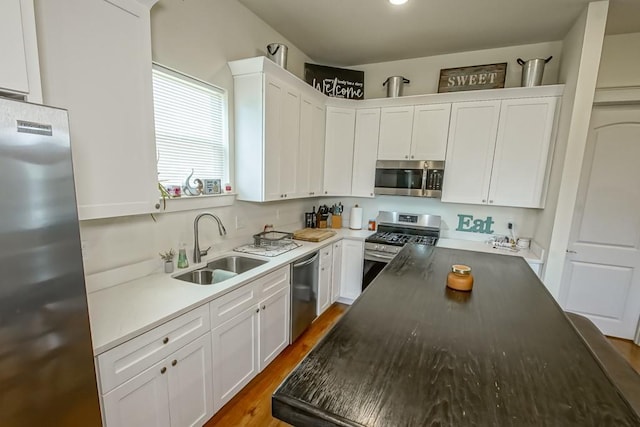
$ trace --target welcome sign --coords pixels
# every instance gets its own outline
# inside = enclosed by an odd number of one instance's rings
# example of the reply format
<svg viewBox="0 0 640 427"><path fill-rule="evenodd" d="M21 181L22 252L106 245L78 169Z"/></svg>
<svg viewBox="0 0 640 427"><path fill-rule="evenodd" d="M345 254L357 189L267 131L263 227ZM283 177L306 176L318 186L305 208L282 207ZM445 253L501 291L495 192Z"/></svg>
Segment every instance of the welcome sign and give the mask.
<svg viewBox="0 0 640 427"><path fill-rule="evenodd" d="M440 93L473 90L504 88L507 63L500 63L496 64L491 64L457 68L443 69L440 72L438 91Z"/></svg>
<svg viewBox="0 0 640 427"><path fill-rule="evenodd" d="M325 95L333 97L359 100L364 99L364 71L352 70L306 63L305 64L304 76L306 82Z"/></svg>

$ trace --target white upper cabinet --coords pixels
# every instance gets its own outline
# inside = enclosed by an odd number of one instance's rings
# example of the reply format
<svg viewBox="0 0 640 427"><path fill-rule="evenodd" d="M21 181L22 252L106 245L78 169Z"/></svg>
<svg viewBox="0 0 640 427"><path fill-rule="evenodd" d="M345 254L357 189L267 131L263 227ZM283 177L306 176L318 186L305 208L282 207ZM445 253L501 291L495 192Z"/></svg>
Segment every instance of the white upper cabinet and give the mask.
<svg viewBox="0 0 640 427"><path fill-rule="evenodd" d="M24 97L31 102L42 103L38 55L33 0L1 0L0 5L0 57L2 61L0 68L0 92L9 92Z"/></svg>
<svg viewBox="0 0 640 427"><path fill-rule="evenodd" d="M433 105L419 105L415 107L413 121L412 140L410 154L410 158L416 160L429 160L440 161L445 160L451 109L451 104L435 104Z"/></svg>
<svg viewBox="0 0 640 427"><path fill-rule="evenodd" d="M327 107L326 118L325 158L324 177L324 194L335 196L347 196L351 195L351 190L353 163L353 153L355 129L355 110L349 108Z"/></svg>
<svg viewBox="0 0 640 427"><path fill-rule="evenodd" d="M353 196L362 197L374 197L375 175L375 171L378 147L378 143L380 120L380 109L362 109L356 111L353 164L352 181L352 186L351 191Z"/></svg>
<svg viewBox="0 0 640 427"><path fill-rule="evenodd" d="M404 160L409 159L411 143L414 106L408 106L406 107L387 107L381 109L378 156L379 160Z"/></svg>
<svg viewBox="0 0 640 427"><path fill-rule="evenodd" d="M297 193L299 197L304 197L321 195L323 182L322 183L324 160L325 107L322 103L313 98L302 96L300 110L300 141L298 153L297 176Z"/></svg>
<svg viewBox="0 0 640 427"><path fill-rule="evenodd" d="M489 203L494 205L544 208L545 182L547 175L549 154L557 99L553 97L506 100L502 102L489 194Z"/></svg>
<svg viewBox="0 0 640 427"><path fill-rule="evenodd" d="M234 78L235 134L237 199L260 202L313 196L321 194L325 127L323 95L264 57L229 62Z"/></svg>
<svg viewBox="0 0 640 427"><path fill-rule="evenodd" d="M461 102L452 106L448 146L446 154L445 174L443 183L442 202L448 202L483 204L487 203L488 192L499 118L500 106L500 101Z"/></svg>
<svg viewBox="0 0 640 427"><path fill-rule="evenodd" d="M535 208L543 208L548 177L552 135L557 97L538 97L489 101L454 103L452 109L442 197L442 202L449 202Z"/></svg>
<svg viewBox="0 0 640 427"><path fill-rule="evenodd" d="M69 109L70 131L78 208L80 220L150 213L159 210L153 106L150 24L150 7L155 1L120 0L116 1L96 0L38 0L38 34L44 103Z"/></svg>
<svg viewBox="0 0 640 427"><path fill-rule="evenodd" d="M380 124L380 136L378 154L378 160L445 160L451 106L450 102L443 104L423 105L382 108Z"/></svg>

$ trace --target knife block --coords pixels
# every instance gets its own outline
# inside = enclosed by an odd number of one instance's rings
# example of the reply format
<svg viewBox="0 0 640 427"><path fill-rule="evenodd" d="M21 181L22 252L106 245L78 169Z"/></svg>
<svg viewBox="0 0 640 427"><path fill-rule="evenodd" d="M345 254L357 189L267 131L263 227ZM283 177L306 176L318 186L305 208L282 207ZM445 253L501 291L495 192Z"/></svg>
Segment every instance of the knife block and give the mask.
<svg viewBox="0 0 640 427"><path fill-rule="evenodd" d="M335 229L339 229L342 228L342 216L340 215L332 215L332 221L331 228Z"/></svg>

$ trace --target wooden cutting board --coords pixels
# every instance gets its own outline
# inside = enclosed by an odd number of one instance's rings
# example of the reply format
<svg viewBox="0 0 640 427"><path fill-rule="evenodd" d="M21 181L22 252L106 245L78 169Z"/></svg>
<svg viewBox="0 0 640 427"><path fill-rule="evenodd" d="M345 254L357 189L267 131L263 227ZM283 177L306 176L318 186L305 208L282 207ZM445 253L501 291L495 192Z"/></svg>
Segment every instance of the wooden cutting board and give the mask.
<svg viewBox="0 0 640 427"><path fill-rule="evenodd" d="M306 228L304 229L298 230L293 233L293 238L297 240L309 241L314 242L319 242L323 240L327 239L335 235L336 233L335 231L324 229L318 229Z"/></svg>

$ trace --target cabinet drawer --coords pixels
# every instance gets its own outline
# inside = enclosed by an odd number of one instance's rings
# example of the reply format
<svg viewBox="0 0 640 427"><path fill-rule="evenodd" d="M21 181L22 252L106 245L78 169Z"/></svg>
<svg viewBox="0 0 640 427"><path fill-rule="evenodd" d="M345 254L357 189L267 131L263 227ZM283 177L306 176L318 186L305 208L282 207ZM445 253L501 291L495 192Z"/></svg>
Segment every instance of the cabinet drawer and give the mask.
<svg viewBox="0 0 640 427"><path fill-rule="evenodd" d="M196 338L210 330L210 322L208 306L204 305L126 342L121 345L98 356L98 368L103 395L153 365Z"/></svg>
<svg viewBox="0 0 640 427"><path fill-rule="evenodd" d="M272 295L290 284L290 266L287 265L259 279L255 282L259 291L259 298L261 300Z"/></svg>
<svg viewBox="0 0 640 427"><path fill-rule="evenodd" d="M258 296L256 290L256 282L251 282L237 289L214 300L210 304L210 308L212 328L214 328L239 314L252 305L258 302Z"/></svg>

